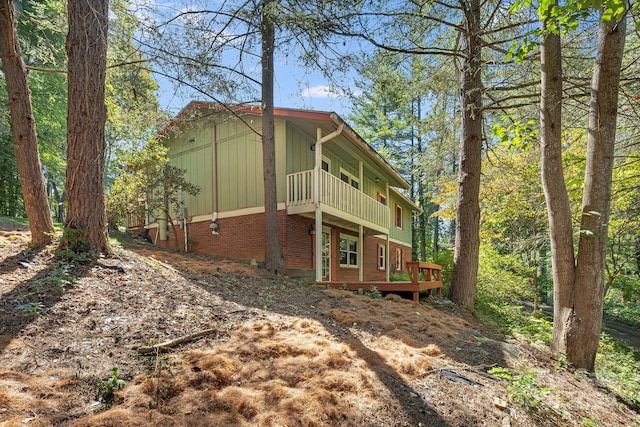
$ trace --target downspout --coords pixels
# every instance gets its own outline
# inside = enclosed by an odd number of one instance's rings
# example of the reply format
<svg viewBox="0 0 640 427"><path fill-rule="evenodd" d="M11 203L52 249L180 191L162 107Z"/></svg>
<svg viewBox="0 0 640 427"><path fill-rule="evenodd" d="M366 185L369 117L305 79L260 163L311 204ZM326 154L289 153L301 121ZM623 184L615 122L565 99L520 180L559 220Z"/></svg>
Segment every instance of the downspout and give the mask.
<svg viewBox="0 0 640 427"><path fill-rule="evenodd" d="M188 227L187 222L188 224L188 220L185 216L185 218L183 218L184 230L184 250L186 254L188 251Z"/></svg>
<svg viewBox="0 0 640 427"><path fill-rule="evenodd" d="M363 278L363 266L364 250L363 225L359 223L359 242L358 242L360 253L358 258L359 264L359 280L361 283L364 279Z"/></svg>
<svg viewBox="0 0 640 427"><path fill-rule="evenodd" d="M218 229L219 225L217 224L218 214L218 197L217 174L217 141L216 137L217 131L216 123L214 121L212 128L212 218L210 226L213 235L218 235Z"/></svg>
<svg viewBox="0 0 640 427"><path fill-rule="evenodd" d="M166 210L160 214L160 218L158 219L159 237L160 241L164 241L168 240L168 232L167 234L168 226L168 221L167 217Z"/></svg>
<svg viewBox="0 0 640 427"><path fill-rule="evenodd" d="M336 137L342 133L343 129L343 125L339 123L337 130L323 137L322 136L322 130L319 126L317 129L317 139L315 145L315 160L313 178L314 186L315 218L315 259L316 273L315 278L316 282L321 282L322 278L322 209L320 199L320 186L322 155L322 145L326 142Z"/></svg>

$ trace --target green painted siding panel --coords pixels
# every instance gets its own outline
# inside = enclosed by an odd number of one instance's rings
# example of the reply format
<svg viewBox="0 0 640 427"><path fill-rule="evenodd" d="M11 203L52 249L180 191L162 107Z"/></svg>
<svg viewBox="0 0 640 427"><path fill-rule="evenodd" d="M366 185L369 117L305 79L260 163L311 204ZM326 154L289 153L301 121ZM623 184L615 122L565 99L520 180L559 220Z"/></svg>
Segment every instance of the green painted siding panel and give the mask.
<svg viewBox="0 0 640 427"><path fill-rule="evenodd" d="M229 121L217 124L216 128L217 134L218 192L219 212L263 205L264 201L262 171L262 147L260 137L245 125L235 121ZM252 119L252 125L259 129L261 125L258 119Z"/></svg>
<svg viewBox="0 0 640 427"><path fill-rule="evenodd" d="M315 139L302 131L293 124L287 123L286 129L287 141L287 148L286 153L287 157L286 162L286 168L287 174L289 174L314 169L315 153L309 148L315 143Z"/></svg>
<svg viewBox="0 0 640 427"><path fill-rule="evenodd" d="M191 216L207 214L212 212L212 170L211 166L212 150L212 131L210 122L202 120L189 126L177 134L172 134L162 142L169 148L170 164L186 171L185 178L190 182L200 187L200 193L194 197L186 194L180 195Z"/></svg>
<svg viewBox="0 0 640 427"><path fill-rule="evenodd" d="M399 240L408 244L411 244L411 239L412 213L410 205L409 205L398 197L394 196L394 194L390 192L390 201L389 205L391 212L390 237L394 239ZM403 209L403 228L401 229L397 228L395 222L395 208L396 204L400 205Z"/></svg>
<svg viewBox="0 0 640 427"><path fill-rule="evenodd" d="M287 128L287 124L285 120L277 118L275 124L275 140L276 170L276 182L277 202L282 203L286 202L286 167L287 163L286 154L287 149L286 144ZM262 157L260 157L260 161L262 161ZM262 183L264 179L261 177Z"/></svg>

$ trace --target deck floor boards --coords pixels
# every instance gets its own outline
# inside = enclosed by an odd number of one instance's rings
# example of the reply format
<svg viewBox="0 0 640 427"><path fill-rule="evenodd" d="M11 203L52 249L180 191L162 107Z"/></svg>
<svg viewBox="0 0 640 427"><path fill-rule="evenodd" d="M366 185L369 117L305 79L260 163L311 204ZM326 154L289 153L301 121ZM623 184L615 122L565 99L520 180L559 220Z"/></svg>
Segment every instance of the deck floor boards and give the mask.
<svg viewBox="0 0 640 427"><path fill-rule="evenodd" d="M351 291L370 291L375 287L378 291L389 292L412 292L414 301L418 302L420 292L427 291L429 296L434 290L438 296L441 296L442 281L420 281L416 283L409 281L395 281L391 282L383 281L374 281L352 282L346 282L321 282L318 284L326 285L336 289L343 289Z"/></svg>

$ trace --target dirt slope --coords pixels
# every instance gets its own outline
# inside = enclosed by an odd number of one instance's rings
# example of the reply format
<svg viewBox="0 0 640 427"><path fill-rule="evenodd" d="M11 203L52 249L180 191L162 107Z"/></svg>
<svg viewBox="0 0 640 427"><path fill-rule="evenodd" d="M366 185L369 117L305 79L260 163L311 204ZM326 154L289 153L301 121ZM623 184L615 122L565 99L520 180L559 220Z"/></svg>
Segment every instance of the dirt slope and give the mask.
<svg viewBox="0 0 640 427"><path fill-rule="evenodd" d="M25 232L11 231L0 235L0 426L214 425L219 426L507 426L640 425L640 416L623 405L583 374L556 370L545 350L512 340L506 343L483 329L474 319L460 317L451 306L441 301L416 304L395 296L379 299L311 286L296 281L270 277L248 265L160 251L140 243L117 249L113 256L88 265L69 265L54 257L54 246L40 251L29 249ZM507 383L485 373L495 365L531 375L529 410L508 400ZM206 330L212 333L180 345L165 353L140 355L140 347ZM108 408L101 400L106 381L117 364L119 376L128 383ZM548 394L536 387L549 387Z"/></svg>

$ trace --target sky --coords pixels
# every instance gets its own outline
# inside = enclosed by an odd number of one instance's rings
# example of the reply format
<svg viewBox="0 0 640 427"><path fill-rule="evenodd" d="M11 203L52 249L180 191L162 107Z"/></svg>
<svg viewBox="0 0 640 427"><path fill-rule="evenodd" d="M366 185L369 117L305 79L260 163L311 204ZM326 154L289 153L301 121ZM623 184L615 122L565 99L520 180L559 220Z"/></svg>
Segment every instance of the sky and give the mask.
<svg viewBox="0 0 640 427"><path fill-rule="evenodd" d="M351 98L343 93L337 93L333 90L326 79L318 73L310 74L296 66L282 65L277 66L275 71L274 100L276 107L307 109L321 111L335 112L345 120L351 112ZM158 93L161 108L175 115L192 99L210 101L201 95L195 94L191 97L185 97L177 94L173 84L163 77L156 75L156 80L160 86Z"/></svg>
<svg viewBox="0 0 640 427"><path fill-rule="evenodd" d="M332 90L328 79L319 72L305 68L296 61L286 57L276 49L275 66L274 99L276 107L308 109L335 112L345 119L351 112L351 98L338 89ZM138 17L152 24L170 16L175 16L182 11L207 9L209 5L213 10L219 4L217 0L186 0L179 1L171 0L132 0L132 4L139 9ZM158 93L161 108L173 114L177 114L190 100L212 101L202 94L184 95L184 90L177 91L173 83L156 73L155 78L160 86ZM355 93L354 79L356 72L340 75L341 85ZM260 69L255 64L252 74L255 79L260 80ZM165 17L161 19L154 15L158 10ZM242 27L230 30L243 31ZM292 57L296 54L288 51L289 56ZM232 66L232 62L224 65ZM251 65L245 65L250 69Z"/></svg>

